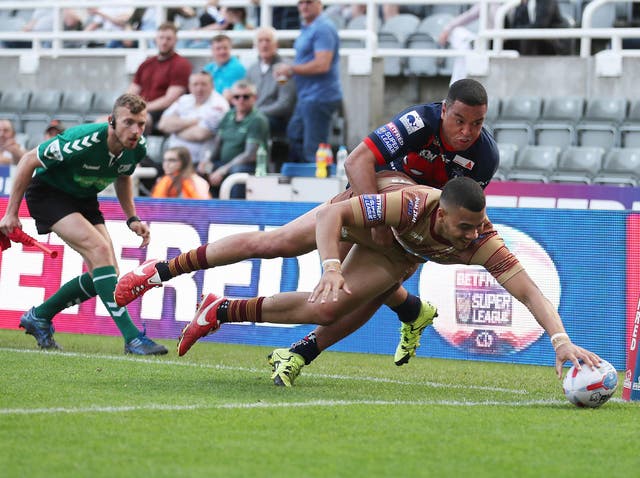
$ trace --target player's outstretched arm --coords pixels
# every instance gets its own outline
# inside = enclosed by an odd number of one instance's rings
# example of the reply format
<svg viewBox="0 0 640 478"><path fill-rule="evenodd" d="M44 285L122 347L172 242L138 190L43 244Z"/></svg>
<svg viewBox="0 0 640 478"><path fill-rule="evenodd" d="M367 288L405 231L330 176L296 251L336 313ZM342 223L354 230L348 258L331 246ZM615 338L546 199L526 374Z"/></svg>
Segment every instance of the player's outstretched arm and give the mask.
<svg viewBox="0 0 640 478"><path fill-rule="evenodd" d="M598 355L572 343L564 328L560 317L555 308L543 294L524 269L511 278L503 285L508 292L525 305L549 335L556 354L556 360L555 367L558 378L562 378L563 363L570 361L579 368L581 361L592 368L599 364L601 359Z"/></svg>

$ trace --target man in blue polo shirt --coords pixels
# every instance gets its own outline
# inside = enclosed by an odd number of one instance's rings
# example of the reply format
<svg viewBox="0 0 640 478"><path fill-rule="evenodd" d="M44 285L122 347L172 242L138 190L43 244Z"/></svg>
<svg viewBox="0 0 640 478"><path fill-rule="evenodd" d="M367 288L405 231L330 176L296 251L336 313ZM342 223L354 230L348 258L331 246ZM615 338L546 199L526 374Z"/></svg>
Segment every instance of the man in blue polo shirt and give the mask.
<svg viewBox="0 0 640 478"><path fill-rule="evenodd" d="M245 78L246 74L246 70L240 61L237 56L232 56L232 40L226 35L220 34L213 37L211 41L211 48L213 57L213 61L205 65L203 70L209 73L213 78L215 91L224 96L227 101L231 102L231 88L235 82Z"/></svg>
<svg viewBox="0 0 640 478"><path fill-rule="evenodd" d="M322 14L323 7L320 0L300 0L297 5L303 24L300 35L295 41L294 46L296 53L293 65L281 63L274 68L276 77L293 77L297 88L297 103L287 129L287 135L290 142L290 160L298 162L314 162L318 144L328 142L330 124L332 115L340 107L342 100L342 92L339 75L339 40L336 28L330 20Z"/></svg>

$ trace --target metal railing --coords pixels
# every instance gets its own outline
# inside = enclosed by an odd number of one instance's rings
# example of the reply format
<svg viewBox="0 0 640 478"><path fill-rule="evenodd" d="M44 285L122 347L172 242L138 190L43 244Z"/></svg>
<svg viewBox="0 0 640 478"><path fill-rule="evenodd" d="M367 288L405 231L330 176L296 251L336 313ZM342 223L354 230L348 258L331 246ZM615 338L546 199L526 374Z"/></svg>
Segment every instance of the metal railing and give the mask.
<svg viewBox="0 0 640 478"><path fill-rule="evenodd" d="M460 4L481 3L478 25L478 38L474 45L474 52L489 57L499 56L518 57L518 52L503 50L504 40L515 39L577 39L580 43L580 57L591 56L591 40L596 39L608 39L611 50L622 55L631 56L640 56L639 50L622 50L622 40L626 38L640 38L640 28L590 28L593 17L600 6L613 2L632 2L640 0L592 0L584 10L581 28L527 29L504 29L506 15L519 4L521 0L508 0L498 10L493 28L487 28L488 0L366 0L367 9L365 27L361 30L339 30L340 38L362 40L365 45L361 48L342 48L342 54L358 53L374 57L406 57L411 56L452 57L466 55L470 51L443 48L423 49L382 48L377 45L377 34L379 30L378 7L383 4L416 5ZM33 46L29 48L10 48L0 49L0 56L30 55L55 57L62 56L86 56L88 51L93 56L130 56L137 60L149 54L149 42L156 36L154 31L66 31L62 30L62 10L66 8L83 9L92 6L92 2L79 0L58 0L53 2L40 0L24 1L5 0L0 3L0 11L45 8L53 9L53 30L49 32L18 32L0 31L0 41L31 41ZM174 0L111 0L108 6L155 7L157 24L165 20L167 8L183 6ZM64 41L105 41L109 40L137 40L137 48L64 48ZM271 24L273 6L296 6L297 0L262 0L260 10L260 24ZM212 31L179 30L179 39L184 40L208 40L213 36ZM223 32L234 39L250 44L254 36L253 30ZM294 40L300 32L296 30L278 30L278 38L282 40ZM211 51L207 48L190 48L189 56L209 57ZM221 0L221 4L228 6L249 6L250 0ZM351 5L354 0L323 0L324 5ZM199 7L206 5L206 0L194 0L189 2L190 6ZM252 52L250 47L237 48L239 54ZM281 49L282 55L291 56L294 52L289 49ZM42 42L47 42L51 47L43 47ZM104 6L96 0L95 7Z"/></svg>

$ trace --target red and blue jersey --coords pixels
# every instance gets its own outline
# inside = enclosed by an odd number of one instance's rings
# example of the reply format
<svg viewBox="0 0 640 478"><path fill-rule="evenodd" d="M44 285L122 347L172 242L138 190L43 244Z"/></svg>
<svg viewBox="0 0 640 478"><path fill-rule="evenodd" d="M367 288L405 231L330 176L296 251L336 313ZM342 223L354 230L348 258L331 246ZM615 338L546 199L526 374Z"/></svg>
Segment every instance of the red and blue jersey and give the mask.
<svg viewBox="0 0 640 478"><path fill-rule="evenodd" d="M490 133L483 128L479 137L470 147L463 151L456 151L446 144L441 135L441 121L442 103L431 103L411 106L400 113L389 122L373 131L364 141L375 156L380 169L388 169L403 172L420 184L441 188L450 179L460 176L473 177L484 189L490 181L498 167L499 161L499 154L496 142Z"/></svg>

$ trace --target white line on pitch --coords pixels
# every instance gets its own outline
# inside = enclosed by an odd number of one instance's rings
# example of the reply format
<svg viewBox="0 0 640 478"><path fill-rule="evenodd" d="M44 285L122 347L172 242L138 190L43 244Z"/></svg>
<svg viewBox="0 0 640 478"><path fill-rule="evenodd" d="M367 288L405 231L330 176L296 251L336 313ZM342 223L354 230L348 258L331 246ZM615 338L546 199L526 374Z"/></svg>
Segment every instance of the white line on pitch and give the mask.
<svg viewBox="0 0 640 478"><path fill-rule="evenodd" d="M175 361L158 358L145 358L122 355L90 354L74 352L46 351L28 349L0 348L0 351L16 353L37 354L42 354L91 359L98 359L160 365L170 365L220 370L240 371L263 374L265 373L265 369L195 363L187 361ZM397 384L398 385L423 386L437 388L475 390L524 395L528 394L527 390L464 384L450 384L426 381L422 382L405 381L380 377L362 376L354 376L305 372L305 376L323 378Z"/></svg>
<svg viewBox="0 0 640 478"><path fill-rule="evenodd" d="M423 401L346 400L320 400L305 402L272 402L235 403L188 405L174 405L156 404L102 407L98 406L82 407L67 407L0 409L0 415L68 414L99 413L121 413L143 411L181 411L231 409L259 409L282 408L323 407L358 406L366 405L371 406L444 406L467 407L501 406L508 407L539 406L555 406L568 404L565 400L548 400L510 401L467 401L445 400Z"/></svg>

